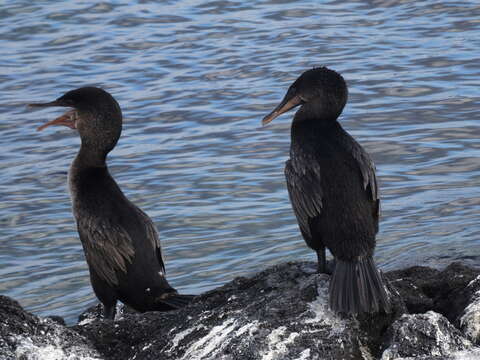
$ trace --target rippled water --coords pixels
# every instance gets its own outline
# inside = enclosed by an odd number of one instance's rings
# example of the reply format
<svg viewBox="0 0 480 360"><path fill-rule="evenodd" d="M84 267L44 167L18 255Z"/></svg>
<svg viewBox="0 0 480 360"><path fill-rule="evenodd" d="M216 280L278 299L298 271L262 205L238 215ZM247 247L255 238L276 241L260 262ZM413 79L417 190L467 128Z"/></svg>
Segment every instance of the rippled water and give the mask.
<svg viewBox="0 0 480 360"><path fill-rule="evenodd" d="M125 118L123 136L109 158L110 170L129 197L153 218L159 230L166 257L169 282L184 293L199 293L234 278L286 260L315 259L301 238L288 199L282 171L288 154L291 112L262 129L259 122L283 96L288 86L302 71L316 65L326 65L341 72L349 84L350 98L340 122L362 143L375 160L381 184L383 215L375 258L384 270L417 264L438 266L459 259L476 265L480 258L480 152L478 114L479 90L480 7L476 1L323 1L206 1L186 0L182 1L101 2L79 1L7 1L1 6L0 129L0 292L18 299L26 308L40 315L59 314L71 322L94 298L83 253L72 218L66 181L67 169L80 144L76 134L67 128L49 128L38 134L34 128L61 113L61 108L33 112L25 107L26 102L51 101L69 89L87 85L103 86L115 96L123 108Z"/></svg>

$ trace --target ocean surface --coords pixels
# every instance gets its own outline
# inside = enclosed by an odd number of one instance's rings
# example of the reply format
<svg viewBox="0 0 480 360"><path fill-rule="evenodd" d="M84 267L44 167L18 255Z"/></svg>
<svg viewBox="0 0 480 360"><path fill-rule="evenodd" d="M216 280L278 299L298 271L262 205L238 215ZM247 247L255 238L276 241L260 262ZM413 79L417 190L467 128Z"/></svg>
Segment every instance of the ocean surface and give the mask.
<svg viewBox="0 0 480 360"><path fill-rule="evenodd" d="M443 266L453 261L480 265L480 162L479 93L480 5L477 1L390 0L374 1L199 1L4 1L0 8L0 293L17 299L26 309L40 315L61 315L71 324L87 306L95 302L83 253L72 216L66 174L80 144L76 132L64 127L51 127L37 133L36 127L63 113L57 108L32 111L25 103L54 100L68 90L87 85L100 86L112 93L124 110L123 136L109 158L109 169L128 197L153 219L159 231L166 260L168 279L180 292L198 294L239 276L253 273L279 262L316 259L301 237L287 195L283 170L289 152L291 111L262 128L261 120L282 98L290 83L305 70L323 64L342 73L349 85L350 99L339 121L362 144L375 160L381 188L382 216L375 260L384 271L415 265Z"/></svg>

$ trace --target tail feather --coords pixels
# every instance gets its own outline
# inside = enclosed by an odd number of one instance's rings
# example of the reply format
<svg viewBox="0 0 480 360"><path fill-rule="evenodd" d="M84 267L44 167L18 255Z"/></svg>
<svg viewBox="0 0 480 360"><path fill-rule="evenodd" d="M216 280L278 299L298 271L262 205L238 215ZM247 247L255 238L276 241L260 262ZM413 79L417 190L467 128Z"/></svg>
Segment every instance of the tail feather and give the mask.
<svg viewBox="0 0 480 360"><path fill-rule="evenodd" d="M196 295L186 295L171 293L167 296L163 296L157 299L156 303L159 309L164 310L173 310L178 309L184 307L190 303L195 296Z"/></svg>
<svg viewBox="0 0 480 360"><path fill-rule="evenodd" d="M351 314L366 313L373 313L381 311L390 312L390 303L388 295L380 275L371 256L367 256L351 262L337 259L335 269L331 279L329 291L330 295L329 303L332 310L341 313Z"/></svg>

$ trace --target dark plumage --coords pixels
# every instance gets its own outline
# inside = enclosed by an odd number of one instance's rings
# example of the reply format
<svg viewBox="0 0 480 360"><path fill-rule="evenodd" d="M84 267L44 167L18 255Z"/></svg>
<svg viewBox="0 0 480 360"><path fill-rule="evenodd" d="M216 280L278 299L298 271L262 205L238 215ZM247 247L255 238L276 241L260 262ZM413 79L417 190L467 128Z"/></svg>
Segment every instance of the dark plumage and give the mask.
<svg viewBox="0 0 480 360"><path fill-rule="evenodd" d="M108 93L102 89L91 87L85 87L70 91L53 102L30 105L36 107L59 106L72 107L72 110L40 127L39 130L51 125L64 125L78 130L81 140L81 147L71 166L69 173L69 183L73 211L89 268L92 286L98 298L104 306L104 314L106 318L114 319L116 302L119 300L139 311L170 310L183 306L191 299L191 295L180 295L167 283L159 239L154 224L146 214L127 199L109 172L106 163L106 156L115 146L120 136L122 128L122 113L117 101Z"/></svg>
<svg viewBox="0 0 480 360"><path fill-rule="evenodd" d="M281 114L296 106L301 106L294 117L291 129L290 159L286 162L285 173L290 200L302 234L308 246L317 251L319 272L326 272L325 246L329 249L335 259L335 266L330 285L330 306L334 311L352 314L366 312L389 311L390 306L388 296L373 259L375 244L375 238L378 228L380 203L374 165L368 154L341 126L337 120L347 101L348 93L346 84L341 75L325 67L307 70L291 85L281 103L268 115L263 119L263 124L267 124Z"/></svg>

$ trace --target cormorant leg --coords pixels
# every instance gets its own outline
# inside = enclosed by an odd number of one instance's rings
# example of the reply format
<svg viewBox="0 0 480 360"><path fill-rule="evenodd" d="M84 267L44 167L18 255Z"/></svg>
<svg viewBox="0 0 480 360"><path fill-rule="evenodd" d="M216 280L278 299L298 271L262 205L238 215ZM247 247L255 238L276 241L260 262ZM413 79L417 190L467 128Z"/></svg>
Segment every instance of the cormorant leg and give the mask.
<svg viewBox="0 0 480 360"><path fill-rule="evenodd" d="M104 319L109 319L114 320L115 315L116 311L116 305L118 297L114 288L112 287L101 278L94 269L89 266L90 274L91 284L96 295L98 299L103 305L103 313Z"/></svg>
<svg viewBox="0 0 480 360"><path fill-rule="evenodd" d="M114 320L116 312L116 300L115 303L107 305L105 304L103 304L103 313L104 319L107 319Z"/></svg>
<svg viewBox="0 0 480 360"><path fill-rule="evenodd" d="M327 273L326 260L325 247L319 248L321 249L316 250L318 262L318 273Z"/></svg>
<svg viewBox="0 0 480 360"><path fill-rule="evenodd" d="M334 271L336 266L336 259L334 258L330 261L328 261L326 266L326 268L327 266L326 273L330 275L333 274Z"/></svg>

